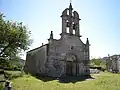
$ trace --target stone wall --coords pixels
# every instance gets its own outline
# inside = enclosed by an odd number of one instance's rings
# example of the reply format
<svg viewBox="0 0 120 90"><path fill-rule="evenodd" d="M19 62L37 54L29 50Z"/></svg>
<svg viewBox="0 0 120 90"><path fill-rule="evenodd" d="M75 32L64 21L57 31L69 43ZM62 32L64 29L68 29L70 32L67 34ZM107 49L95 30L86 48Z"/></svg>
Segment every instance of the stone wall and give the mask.
<svg viewBox="0 0 120 90"><path fill-rule="evenodd" d="M120 72L120 56L117 61L117 66L119 74Z"/></svg>
<svg viewBox="0 0 120 90"><path fill-rule="evenodd" d="M73 55L75 55L76 58L78 63L77 64L78 69L79 67L78 71L79 69L79 74L77 75L83 75L85 74L86 75L90 73L86 71L89 71L89 69L88 65L84 64L83 60L84 61L89 61L88 58L85 57L89 57L85 49L85 44L81 41L79 37L75 36L70 36L66 34L67 35L62 36L60 40L55 40L55 39L49 43L49 50L48 55L49 53L48 60L48 65L49 69L48 73L49 72L48 74L51 76L59 76L62 71L63 76L64 75L66 74L66 57L68 54ZM73 74L76 74L76 63L73 63ZM58 66L59 67L57 70L55 66ZM81 64L81 63L83 63L82 67Z"/></svg>
<svg viewBox="0 0 120 90"><path fill-rule="evenodd" d="M41 73L45 73L45 65L44 65L46 61L47 51L47 45L45 45L43 46L38 48L34 50L28 52L27 55L26 59L25 68L24 67L25 72L29 72L33 74L39 73L37 74Z"/></svg>

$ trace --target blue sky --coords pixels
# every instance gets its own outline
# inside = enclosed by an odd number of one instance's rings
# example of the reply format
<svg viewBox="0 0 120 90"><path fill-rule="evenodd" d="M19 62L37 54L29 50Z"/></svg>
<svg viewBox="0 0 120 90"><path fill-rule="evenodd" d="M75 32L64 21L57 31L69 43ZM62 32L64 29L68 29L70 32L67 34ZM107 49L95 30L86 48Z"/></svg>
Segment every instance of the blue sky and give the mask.
<svg viewBox="0 0 120 90"><path fill-rule="evenodd" d="M72 0L72 5L74 10L76 10L79 14L81 19L80 24L80 34L82 35L81 40L82 38L83 42L86 42L86 38L88 37L91 45L90 48L90 56L95 57L101 57L106 56L109 54L111 55L116 54L120 54L120 0ZM29 29L32 33L31 37L34 41L30 49L32 49L42 45L42 43L47 43L47 39L49 38L50 31L52 30L55 38L57 39L61 37L59 35L61 32L61 17L60 17L63 10L69 6L69 0L0 0L0 10L6 17L6 19L12 20L14 21L23 22ZM22 56L25 60L25 54L24 52L24 56Z"/></svg>

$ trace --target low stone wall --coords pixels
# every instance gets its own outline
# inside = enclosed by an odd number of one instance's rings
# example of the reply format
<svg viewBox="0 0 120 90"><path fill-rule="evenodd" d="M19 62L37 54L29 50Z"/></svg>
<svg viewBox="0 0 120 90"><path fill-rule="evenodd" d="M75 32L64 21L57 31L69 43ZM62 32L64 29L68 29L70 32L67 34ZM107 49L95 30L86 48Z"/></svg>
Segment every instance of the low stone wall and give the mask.
<svg viewBox="0 0 120 90"><path fill-rule="evenodd" d="M100 70L96 69L90 69L90 74L96 74L100 73Z"/></svg>

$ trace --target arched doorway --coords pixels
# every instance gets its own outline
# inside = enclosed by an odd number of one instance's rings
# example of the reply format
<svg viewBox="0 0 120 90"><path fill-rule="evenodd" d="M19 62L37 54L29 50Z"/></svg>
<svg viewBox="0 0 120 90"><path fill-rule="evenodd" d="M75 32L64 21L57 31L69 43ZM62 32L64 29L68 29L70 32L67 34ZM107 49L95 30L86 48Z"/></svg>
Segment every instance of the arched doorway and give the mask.
<svg viewBox="0 0 120 90"><path fill-rule="evenodd" d="M76 63L76 59L75 55L68 54L66 57L66 75L69 76L73 76L76 72L76 65L75 61Z"/></svg>

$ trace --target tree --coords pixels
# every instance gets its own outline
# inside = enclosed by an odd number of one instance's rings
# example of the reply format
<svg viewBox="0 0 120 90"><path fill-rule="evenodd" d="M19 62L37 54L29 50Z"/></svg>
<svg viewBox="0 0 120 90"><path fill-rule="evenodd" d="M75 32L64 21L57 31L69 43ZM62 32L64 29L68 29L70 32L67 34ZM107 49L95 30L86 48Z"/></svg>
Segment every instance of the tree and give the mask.
<svg viewBox="0 0 120 90"><path fill-rule="evenodd" d="M91 66L92 66L95 67L93 66L99 67L103 67L101 68L106 69L106 65L105 61L102 60L98 58L99 59L95 59L95 58L90 61Z"/></svg>
<svg viewBox="0 0 120 90"><path fill-rule="evenodd" d="M30 38L30 34L31 34L26 27L27 26L25 26L20 22L21 23L17 22L14 22L9 20L5 20L4 17L5 17L4 15L0 13L0 60L1 58L4 59L9 59L13 56L17 56L22 50L25 51L30 48L28 47L31 45L32 41Z"/></svg>

